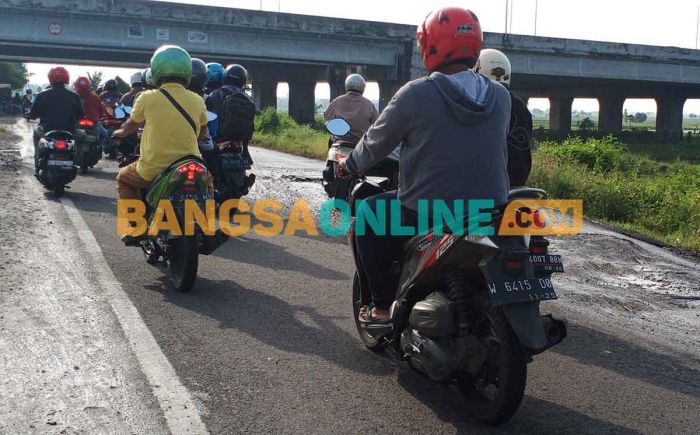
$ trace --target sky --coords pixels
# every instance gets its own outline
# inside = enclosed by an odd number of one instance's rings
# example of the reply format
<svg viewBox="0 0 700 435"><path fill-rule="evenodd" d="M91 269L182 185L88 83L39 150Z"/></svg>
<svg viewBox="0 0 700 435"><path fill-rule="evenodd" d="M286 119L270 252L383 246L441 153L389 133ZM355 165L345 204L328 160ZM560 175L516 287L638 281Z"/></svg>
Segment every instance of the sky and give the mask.
<svg viewBox="0 0 700 435"><path fill-rule="evenodd" d="M463 5L473 10L478 15L484 31L503 32L507 22L511 33L570 38L690 48L695 48L700 0L588 0L510 0L512 13L506 21L506 0L471 0L467 1L421 0L353 0L347 1L325 0L173 0L176 2L263 10L410 24L419 24L429 10L444 6ZM127 80L134 70L114 68L71 66L69 70L73 76L97 69L104 70L107 78L118 74ZM632 111L654 112L657 108L653 100L627 100L625 108ZM51 65L29 64L29 71L35 74L33 81L42 82ZM573 110L597 111L598 105L596 100L576 99ZM700 113L700 100L692 100L686 103L685 112ZM532 99L530 106L544 109L548 107L548 100ZM327 87L318 86L317 98L327 98ZM375 86L367 92L371 99L377 99ZM278 92L279 96L286 94L286 87L280 85ZM537 25L535 26L536 7L537 5Z"/></svg>

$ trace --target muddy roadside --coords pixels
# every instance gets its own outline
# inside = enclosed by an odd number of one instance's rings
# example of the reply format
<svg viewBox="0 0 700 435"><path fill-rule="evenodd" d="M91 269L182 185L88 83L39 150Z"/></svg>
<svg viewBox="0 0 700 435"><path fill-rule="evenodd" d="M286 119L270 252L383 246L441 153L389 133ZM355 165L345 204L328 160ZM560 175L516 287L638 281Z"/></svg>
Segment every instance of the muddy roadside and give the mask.
<svg viewBox="0 0 700 435"><path fill-rule="evenodd" d="M30 160L21 158L19 148L21 137L13 134L14 119L1 118L0 123L8 131L0 131L0 271L0 367L0 433L165 433L165 425L159 408L111 309L101 296L100 290L91 279L90 267L79 254L81 248L60 202L47 195L34 178Z"/></svg>

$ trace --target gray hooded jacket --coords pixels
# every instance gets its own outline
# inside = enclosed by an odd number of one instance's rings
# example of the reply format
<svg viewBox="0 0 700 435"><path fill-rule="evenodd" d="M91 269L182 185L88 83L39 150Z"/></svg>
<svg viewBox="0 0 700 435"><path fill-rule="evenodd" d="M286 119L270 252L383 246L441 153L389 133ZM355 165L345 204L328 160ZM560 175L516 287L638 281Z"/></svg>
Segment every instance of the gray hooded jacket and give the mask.
<svg viewBox="0 0 700 435"><path fill-rule="evenodd" d="M491 199L498 205L506 203L509 186L507 171L507 138L511 107L509 92L502 86L471 71L465 71L450 75L439 73L409 82L400 89L345 161L348 169L356 173L364 173L386 156L403 140L403 145L400 156L400 179L399 198L405 207L417 211L417 200L444 200L450 208L454 200Z"/></svg>

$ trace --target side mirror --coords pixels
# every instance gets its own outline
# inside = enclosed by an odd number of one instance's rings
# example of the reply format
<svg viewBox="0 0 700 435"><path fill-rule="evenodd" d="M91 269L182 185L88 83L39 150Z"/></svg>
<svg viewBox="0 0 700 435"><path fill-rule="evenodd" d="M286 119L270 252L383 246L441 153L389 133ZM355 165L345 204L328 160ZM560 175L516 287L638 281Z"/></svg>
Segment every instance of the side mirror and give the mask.
<svg viewBox="0 0 700 435"><path fill-rule="evenodd" d="M122 107L118 106L114 108L114 117L117 119L122 119L126 117L126 114Z"/></svg>
<svg viewBox="0 0 700 435"><path fill-rule="evenodd" d="M207 112L207 116L208 122L211 122L217 119L218 117L215 113L208 111Z"/></svg>
<svg viewBox="0 0 700 435"><path fill-rule="evenodd" d="M337 136L345 136L350 132L351 128L350 124L345 120L341 118L336 118L328 121L325 125L326 130L332 135Z"/></svg>

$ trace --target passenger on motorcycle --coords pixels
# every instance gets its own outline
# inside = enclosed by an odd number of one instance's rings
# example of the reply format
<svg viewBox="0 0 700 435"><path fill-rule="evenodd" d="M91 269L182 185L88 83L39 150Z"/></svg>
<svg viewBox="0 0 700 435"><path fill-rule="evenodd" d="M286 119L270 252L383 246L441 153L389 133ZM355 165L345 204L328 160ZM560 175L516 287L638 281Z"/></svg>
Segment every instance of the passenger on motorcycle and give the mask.
<svg viewBox="0 0 700 435"><path fill-rule="evenodd" d="M192 77L188 86L187 89L203 98L204 99L203 91L208 79L208 73L206 64L200 59L196 58L192 58ZM208 167L211 171L215 167L216 157L216 153L211 135L212 128L211 123L216 121L208 121L208 129L210 133L210 138L206 141L200 141L199 146L201 152Z"/></svg>
<svg viewBox="0 0 700 435"><path fill-rule="evenodd" d="M98 130L98 144L102 150L104 141L108 139L108 135L107 130L101 125L100 121L106 114L100 98L94 93L91 90L92 83L88 77L78 77L74 84L75 89L81 100L84 116L94 122Z"/></svg>
<svg viewBox="0 0 700 435"><path fill-rule="evenodd" d="M145 90L149 90L156 89L155 83L154 83L152 75L151 68L146 68L142 73L142 85L144 89Z"/></svg>
<svg viewBox="0 0 700 435"><path fill-rule="evenodd" d="M403 147L400 157L401 179L399 191L388 192L368 198L367 205L386 222L392 222L389 204L384 210L377 206L378 201L398 198L401 202L401 221L406 225L416 226L419 200L427 200L429 205L440 200L454 212L453 202L474 199L494 200L496 206L506 203L508 194L507 151L506 140L510 115L510 97L504 87L472 71L482 47L483 39L479 21L472 11L449 6L428 15L417 33L421 56L430 76L411 81L400 89L354 149L339 166L340 175L361 174L385 157L403 140ZM366 323L388 323L390 318L389 308L393 301L400 276L392 267L409 236L376 235L371 228L365 228L365 235L356 235L356 246L362 268L366 274L373 302L372 306L360 311L360 321Z"/></svg>
<svg viewBox="0 0 700 435"><path fill-rule="evenodd" d="M345 86L346 94L338 97L332 101L323 116L325 121L336 118L343 118L350 124L351 128L349 133L341 138L333 138L333 142L339 140L347 143L356 144L369 128L378 118L378 113L374 104L368 99L363 96L366 85L364 78L358 74L350 74L345 81Z"/></svg>
<svg viewBox="0 0 700 435"><path fill-rule="evenodd" d="M141 140L139 160L122 168L117 175L117 189L120 198L140 199L140 190L150 186L151 182L174 161L184 156L193 155L201 158L197 140L208 139L206 110L203 99L186 89L192 74L191 58L185 50L177 46L165 45L157 49L151 59L151 68L154 80L159 89L143 92L136 101L130 117L119 130L114 132L114 137L123 138L135 132L141 123L146 122ZM209 173L209 192L213 192L212 177ZM127 243L130 237L126 236L121 239ZM182 112L177 108L175 102L182 108Z"/></svg>
<svg viewBox="0 0 700 435"><path fill-rule="evenodd" d="M99 95L102 101L109 104L118 102L122 98L122 94L118 91L118 82L114 79L110 79L105 82L103 92Z"/></svg>
<svg viewBox="0 0 700 435"><path fill-rule="evenodd" d="M136 72L130 77L131 90L127 93L122 96L119 103L125 106L133 107L135 100L144 89L143 85L142 72Z"/></svg>
<svg viewBox="0 0 700 435"><path fill-rule="evenodd" d="M207 68L207 81L205 85L204 92L205 95L209 95L215 90L223 86L223 81L225 73L225 68L221 64L214 62L206 64Z"/></svg>
<svg viewBox="0 0 700 435"><path fill-rule="evenodd" d="M72 132L78 144L84 139L85 133L77 128L79 118L84 114L79 96L65 87L69 82L69 72L64 68L59 66L51 69L48 74L48 78L51 85L50 89L40 92L35 98L28 115L29 119L39 119L39 124L34 130L35 171L39 172L36 164L38 160L38 143L42 136L47 132L55 130L62 130Z"/></svg>
<svg viewBox="0 0 700 435"><path fill-rule="evenodd" d="M224 85L210 93L206 100L207 109L217 115L218 126L215 138L215 142L226 141L241 141L243 148L243 156L252 164L253 162L247 145L252 138L254 128L255 106L251 98L243 91L249 79L247 71L242 65L234 64L226 68L223 81ZM228 104L231 112L227 114L225 102L229 96L237 104Z"/></svg>
<svg viewBox="0 0 700 435"><path fill-rule="evenodd" d="M508 138L508 171L511 188L526 185L532 165L531 144L533 127L532 116L525 102L510 92L511 102L511 114ZM512 75L510 61L504 53L494 49L483 49L474 71L502 84L509 90Z"/></svg>

